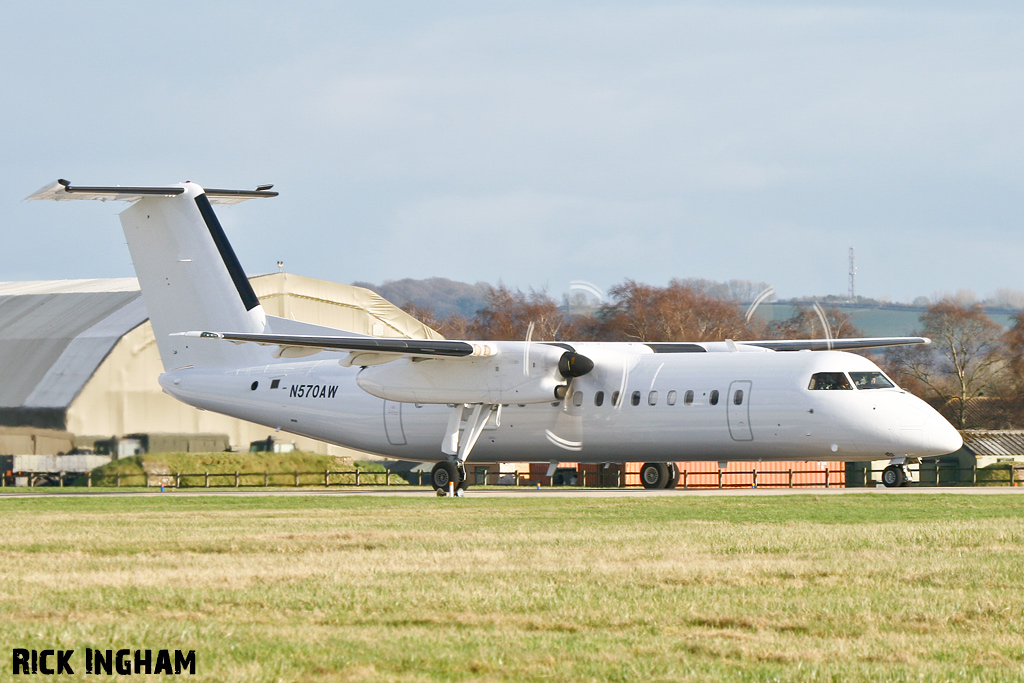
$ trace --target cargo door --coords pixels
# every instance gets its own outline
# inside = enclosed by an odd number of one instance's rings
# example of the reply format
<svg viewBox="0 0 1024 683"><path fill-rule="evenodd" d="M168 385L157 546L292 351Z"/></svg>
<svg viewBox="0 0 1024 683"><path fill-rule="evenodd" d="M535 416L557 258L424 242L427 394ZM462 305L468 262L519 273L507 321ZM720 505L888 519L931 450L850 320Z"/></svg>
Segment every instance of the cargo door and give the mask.
<svg viewBox="0 0 1024 683"><path fill-rule="evenodd" d="M406 445L406 440L402 423L402 403L388 400L384 400L384 422L385 430L388 441L391 445Z"/></svg>

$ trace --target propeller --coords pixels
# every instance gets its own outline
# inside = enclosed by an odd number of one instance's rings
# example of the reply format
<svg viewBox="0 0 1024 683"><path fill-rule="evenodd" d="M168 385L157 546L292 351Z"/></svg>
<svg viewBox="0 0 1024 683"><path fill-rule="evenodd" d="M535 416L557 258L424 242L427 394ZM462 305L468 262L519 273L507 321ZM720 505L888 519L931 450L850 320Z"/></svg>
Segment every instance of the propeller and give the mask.
<svg viewBox="0 0 1024 683"><path fill-rule="evenodd" d="M570 413L573 381L577 378L586 375L594 369L595 365L592 360L565 343L534 342L532 338L535 330L535 324L530 322L526 332L523 350L523 372L528 375L531 367L530 358L534 344L553 345L566 349L557 362L557 371L567 383L556 386L553 397L562 403L551 429L546 430L546 436L551 443L564 450L572 452L582 451L582 417Z"/></svg>
<svg viewBox="0 0 1024 683"><path fill-rule="evenodd" d="M769 286L757 295L748 308L745 314L745 320L747 324L749 324L758 306L771 296L775 294L773 287Z"/></svg>
<svg viewBox="0 0 1024 683"><path fill-rule="evenodd" d="M825 338L830 351L832 348L833 334L824 310L816 300L813 304L813 309L822 325Z"/></svg>
<svg viewBox="0 0 1024 683"><path fill-rule="evenodd" d="M558 371L568 382L556 389L555 395L562 403L552 429L546 430L546 437L552 444L566 451L579 452L583 449L582 416L572 413L571 401L573 394L572 387L576 378L586 375L594 369L595 365L591 359L573 350L568 350L559 358Z"/></svg>

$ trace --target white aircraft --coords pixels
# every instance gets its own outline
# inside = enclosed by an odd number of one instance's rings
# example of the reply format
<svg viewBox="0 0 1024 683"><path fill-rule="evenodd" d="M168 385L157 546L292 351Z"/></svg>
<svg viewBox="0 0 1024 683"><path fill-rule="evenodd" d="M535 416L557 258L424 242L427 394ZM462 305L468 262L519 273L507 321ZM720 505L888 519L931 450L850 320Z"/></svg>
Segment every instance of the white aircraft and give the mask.
<svg viewBox="0 0 1024 683"><path fill-rule="evenodd" d="M898 387L867 358L837 350L929 342L923 338L896 338L688 343L615 343L390 339L361 335L265 315L219 223L211 205L278 195L265 185L253 190L207 190L191 182L164 187L76 187L62 179L27 198L55 200L88 199L130 201L120 217L165 370L158 380L167 393L190 405L340 445L405 460L435 463L430 481L436 489L467 485L466 462L548 462L550 475L558 462L603 463L644 462L639 477L646 488L676 487L679 461L858 461L890 459L882 480L889 487L906 483L905 463L956 451L963 443L958 432L926 403Z"/></svg>

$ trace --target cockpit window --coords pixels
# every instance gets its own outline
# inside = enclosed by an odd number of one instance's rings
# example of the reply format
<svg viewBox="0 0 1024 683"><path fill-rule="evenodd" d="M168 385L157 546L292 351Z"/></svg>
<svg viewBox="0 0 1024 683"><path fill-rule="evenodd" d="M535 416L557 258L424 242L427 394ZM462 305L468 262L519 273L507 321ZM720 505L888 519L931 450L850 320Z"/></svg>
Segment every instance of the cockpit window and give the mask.
<svg viewBox="0 0 1024 683"><path fill-rule="evenodd" d="M850 375L857 389L866 390L872 389L895 388L893 382L880 372L850 372Z"/></svg>
<svg viewBox="0 0 1024 683"><path fill-rule="evenodd" d="M808 389L813 390L852 390L853 388L849 380L845 374L841 372L821 372L813 375L809 384Z"/></svg>

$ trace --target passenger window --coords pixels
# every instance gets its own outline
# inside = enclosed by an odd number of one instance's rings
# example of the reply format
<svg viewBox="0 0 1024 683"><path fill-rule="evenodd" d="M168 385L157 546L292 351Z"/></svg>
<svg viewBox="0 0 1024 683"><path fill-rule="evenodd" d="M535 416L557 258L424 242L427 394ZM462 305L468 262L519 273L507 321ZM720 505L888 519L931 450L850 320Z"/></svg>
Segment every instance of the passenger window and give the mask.
<svg viewBox="0 0 1024 683"><path fill-rule="evenodd" d="M641 395L639 391L634 391L631 396L631 402L633 406L638 406L640 403L640 397Z"/></svg>
<svg viewBox="0 0 1024 683"><path fill-rule="evenodd" d="M675 406L677 398L677 393L674 389L668 392L666 400L669 406Z"/></svg>
<svg viewBox="0 0 1024 683"><path fill-rule="evenodd" d="M852 390L853 388L845 374L841 372L821 372L813 375L808 386L808 390Z"/></svg>
<svg viewBox="0 0 1024 683"><path fill-rule="evenodd" d="M742 405L743 399L743 390L739 389L735 391L733 401L736 406Z"/></svg>
<svg viewBox="0 0 1024 683"><path fill-rule="evenodd" d="M612 394L612 405L616 407L620 406L620 392L615 390Z"/></svg>
<svg viewBox="0 0 1024 683"><path fill-rule="evenodd" d="M856 388L860 390L864 390L888 388L895 388L893 382L880 372L850 372L850 375Z"/></svg>
<svg viewBox="0 0 1024 683"><path fill-rule="evenodd" d="M658 391L650 391L648 398L648 402L650 406L656 406L658 399Z"/></svg>
<svg viewBox="0 0 1024 683"><path fill-rule="evenodd" d="M719 390L713 390L710 395L709 400L710 405L714 406L718 404L719 398Z"/></svg>
<svg viewBox="0 0 1024 683"><path fill-rule="evenodd" d="M599 407L603 405L604 399L604 391L598 391L595 395L594 402L595 406Z"/></svg>
<svg viewBox="0 0 1024 683"><path fill-rule="evenodd" d="M577 407L582 406L583 400L583 393L578 391L573 394L573 405Z"/></svg>
<svg viewBox="0 0 1024 683"><path fill-rule="evenodd" d="M684 395L684 405L692 405L694 400L694 394L693 390L687 390Z"/></svg>

